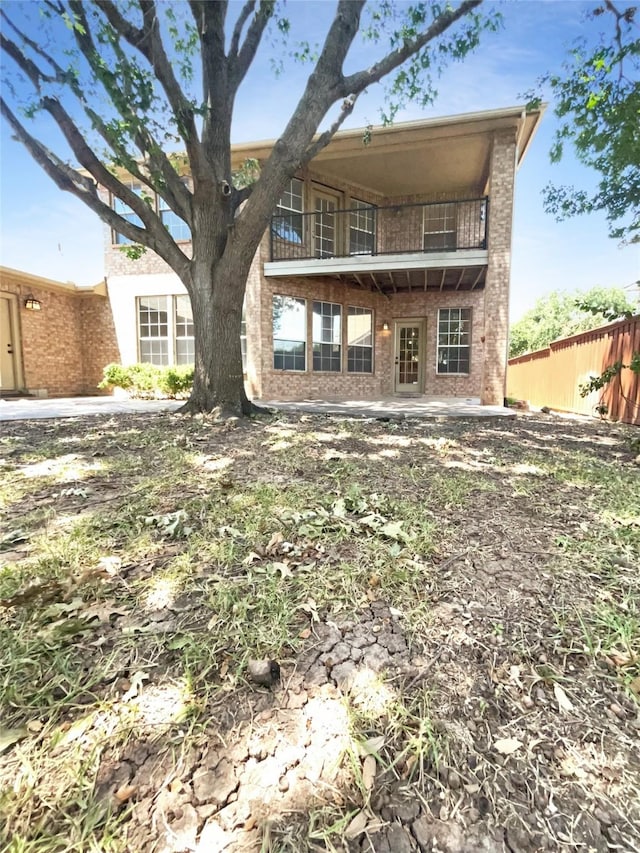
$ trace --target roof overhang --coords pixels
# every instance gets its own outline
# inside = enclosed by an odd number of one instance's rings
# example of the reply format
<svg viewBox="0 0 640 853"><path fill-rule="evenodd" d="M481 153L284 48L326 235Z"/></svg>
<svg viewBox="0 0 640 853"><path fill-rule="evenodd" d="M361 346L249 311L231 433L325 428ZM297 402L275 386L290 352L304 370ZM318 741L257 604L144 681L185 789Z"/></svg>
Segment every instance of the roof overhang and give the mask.
<svg viewBox="0 0 640 853"><path fill-rule="evenodd" d="M89 296L94 295L107 296L106 283L102 281L92 286L79 286L72 282L61 282L4 266L0 266L0 290L2 282L6 281L29 288L40 288L54 292L62 292L68 295L81 296Z"/></svg>

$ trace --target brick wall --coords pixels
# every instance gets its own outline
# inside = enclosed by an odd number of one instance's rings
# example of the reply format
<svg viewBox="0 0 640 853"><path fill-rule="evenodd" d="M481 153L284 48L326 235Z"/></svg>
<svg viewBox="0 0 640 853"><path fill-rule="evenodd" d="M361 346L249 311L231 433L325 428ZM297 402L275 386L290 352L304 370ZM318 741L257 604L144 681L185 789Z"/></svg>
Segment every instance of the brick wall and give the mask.
<svg viewBox="0 0 640 853"><path fill-rule="evenodd" d="M262 341L256 372L260 380L252 389L255 395L264 399L344 398L363 399L394 394L394 321L420 319L425 321L426 341L424 352L424 394L447 397L480 397L482 386L484 355L484 295L482 291L439 293L414 292L394 294L387 298L378 293L346 285L336 279L296 277L283 279L265 279L262 284L259 313L247 313L249 339ZM282 371L273 369L272 295L301 297L307 299L306 371ZM438 375L436 371L437 321L439 308L472 308L471 366L469 376ZM314 372L312 368L311 304L313 300L334 302L343 306L343 369L340 373ZM348 306L371 308L374 312L374 370L372 374L351 374L344 367L345 325ZM390 325L389 332L382 329L384 321Z"/></svg>
<svg viewBox="0 0 640 853"><path fill-rule="evenodd" d="M491 405L502 404L506 391L510 273L513 206L516 165L516 141L514 132L502 132L494 134L490 171L490 203L488 245L488 265L485 289L485 360L481 399L483 404Z"/></svg>
<svg viewBox="0 0 640 853"><path fill-rule="evenodd" d="M113 323L108 301L104 296L96 294L82 294L71 287L39 285L30 280L3 274L0 283L0 291L16 295L19 308L19 329L17 358L21 361L23 384L21 390L53 397L100 393L96 387L101 378L103 365L119 359ZM28 295L41 302L41 311L29 311L23 306Z"/></svg>

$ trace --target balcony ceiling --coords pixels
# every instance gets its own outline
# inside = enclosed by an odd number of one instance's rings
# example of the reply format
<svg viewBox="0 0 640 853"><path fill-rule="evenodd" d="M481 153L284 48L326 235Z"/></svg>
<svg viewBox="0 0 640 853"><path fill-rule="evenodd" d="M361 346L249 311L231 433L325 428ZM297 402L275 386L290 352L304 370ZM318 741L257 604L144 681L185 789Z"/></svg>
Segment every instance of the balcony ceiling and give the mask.
<svg viewBox="0 0 640 853"><path fill-rule="evenodd" d="M512 132L518 143L518 164L522 161L543 112L537 111L526 114L521 106L507 109L405 123L372 129L370 143L364 146L364 129L338 132L328 147L311 162L310 172L326 179L360 186L387 198L426 194L461 192L476 196L484 195L487 190L493 134L500 131ZM250 156L266 159L274 143L270 141L234 146L233 156L236 163Z"/></svg>
<svg viewBox="0 0 640 853"><path fill-rule="evenodd" d="M328 179L361 186L386 198L441 193L462 192L474 197L483 195L488 176L491 141L486 136L475 136L452 140L435 140L396 146L376 145L375 136L363 157L362 151L340 157L317 159L312 165Z"/></svg>
<svg viewBox="0 0 640 853"><path fill-rule="evenodd" d="M484 265L460 267L449 267L422 269L410 269L367 272L358 272L352 271L331 275L332 280L338 280L345 285L363 290L378 292L391 297L394 293L421 292L443 292L481 290L485 285L487 267Z"/></svg>

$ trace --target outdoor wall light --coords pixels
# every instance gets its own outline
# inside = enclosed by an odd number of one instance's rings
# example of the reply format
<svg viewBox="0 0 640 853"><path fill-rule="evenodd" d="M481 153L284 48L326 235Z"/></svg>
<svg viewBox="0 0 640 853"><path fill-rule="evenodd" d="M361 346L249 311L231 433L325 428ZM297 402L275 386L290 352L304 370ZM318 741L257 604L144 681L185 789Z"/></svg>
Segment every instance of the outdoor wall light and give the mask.
<svg viewBox="0 0 640 853"><path fill-rule="evenodd" d="M382 325L382 330L385 331L389 331L390 327L388 322L386 321L384 321Z"/></svg>
<svg viewBox="0 0 640 853"><path fill-rule="evenodd" d="M36 311L40 311L42 306L40 301L31 294L26 297L24 305L27 310Z"/></svg>

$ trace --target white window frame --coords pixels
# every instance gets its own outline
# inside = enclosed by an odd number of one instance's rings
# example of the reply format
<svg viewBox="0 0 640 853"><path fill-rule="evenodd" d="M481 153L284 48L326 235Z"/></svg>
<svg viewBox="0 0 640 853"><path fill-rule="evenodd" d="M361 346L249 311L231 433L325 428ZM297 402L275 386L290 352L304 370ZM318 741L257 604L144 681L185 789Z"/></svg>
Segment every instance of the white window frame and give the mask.
<svg viewBox="0 0 640 853"><path fill-rule="evenodd" d="M348 225L349 252L350 256L365 256L374 254L376 249L376 205L353 198L352 197ZM352 231L372 236L372 243L371 252L353 251L351 238ZM363 213L370 213L372 217L372 230L369 231L359 226L361 221L360 215ZM353 224L355 217L355 225Z"/></svg>
<svg viewBox="0 0 640 853"><path fill-rule="evenodd" d="M364 306L346 305L346 317L345 330L346 336L345 359L345 370L348 375L365 375L370 376L375 374L375 314L373 309ZM368 314L370 318L370 326L371 344L355 344L351 345L349 342L349 316L360 316ZM351 346L361 348L370 348L371 352L371 371L349 370L349 350ZM349 313L352 310L359 312L353 315Z"/></svg>
<svg viewBox="0 0 640 853"><path fill-rule="evenodd" d="M312 335L312 368L314 372L321 373L343 373L343 304L332 302L328 300L312 300L311 305ZM326 346L339 347L339 370L324 369L321 367L316 368L315 363L315 346L321 347ZM327 341L322 339L323 332L322 319L320 323L320 332L319 339L316 339L314 318L318 316L322 318L323 316L339 317L339 333L336 340ZM315 304L324 305L330 305L339 309L337 314L326 315L321 313L317 315L314 308ZM322 363L323 358L322 351L320 351L320 360Z"/></svg>
<svg viewBox="0 0 640 853"><path fill-rule="evenodd" d="M174 366L190 364L187 362L177 362L177 340L189 340L194 336L184 335L178 336L176 332L177 326L176 320L177 302L178 298L188 298L187 294L150 294L148 295L137 295L136 300L136 341L138 362L155 364L159 366ZM141 318L140 313L142 301L151 299L164 300L165 309L153 309L157 310L164 310L167 315L167 336L141 336ZM159 365L154 361L142 361L142 349L141 345L143 341L167 341L167 365Z"/></svg>
<svg viewBox="0 0 640 853"><path fill-rule="evenodd" d="M279 372L291 372L302 373L307 372L308 356L307 350L308 326L308 303L306 299L299 297L282 294L273 294L272 299L272 370ZM286 338L282 337L276 338L275 334L273 308L275 299L280 299L293 301L304 306L304 338ZM303 344L304 362L304 367L277 367L275 363L276 357L276 341L285 341L291 343ZM285 353L277 353L284 357Z"/></svg>
<svg viewBox="0 0 640 853"><path fill-rule="evenodd" d="M454 376L469 376L471 373L471 344L473 313L471 306L440 308L438 311L436 335L436 375L445 377ZM461 312L459 318L461 322L468 322L468 329L464 332L468 337L468 344L451 344L453 343L440 344L440 325L441 315L446 311L449 315L449 328L447 334L450 335L451 311ZM456 372L440 371L440 351L443 349L451 349L453 348L461 350L467 349L468 359L468 371ZM462 311L468 311L468 318L462 318Z"/></svg>
<svg viewBox="0 0 640 853"><path fill-rule="evenodd" d="M423 208L423 251L452 251L456 249L458 237L457 234L457 214L458 202L436 202L427 204ZM444 246L426 247L426 237L429 235L453 235L453 244L450 246L447 240L443 239ZM443 209L443 216L431 218L428 215L434 208ZM429 218L433 222L437 222L442 221L443 227L434 229L428 227ZM452 218L452 227L447 227Z"/></svg>

